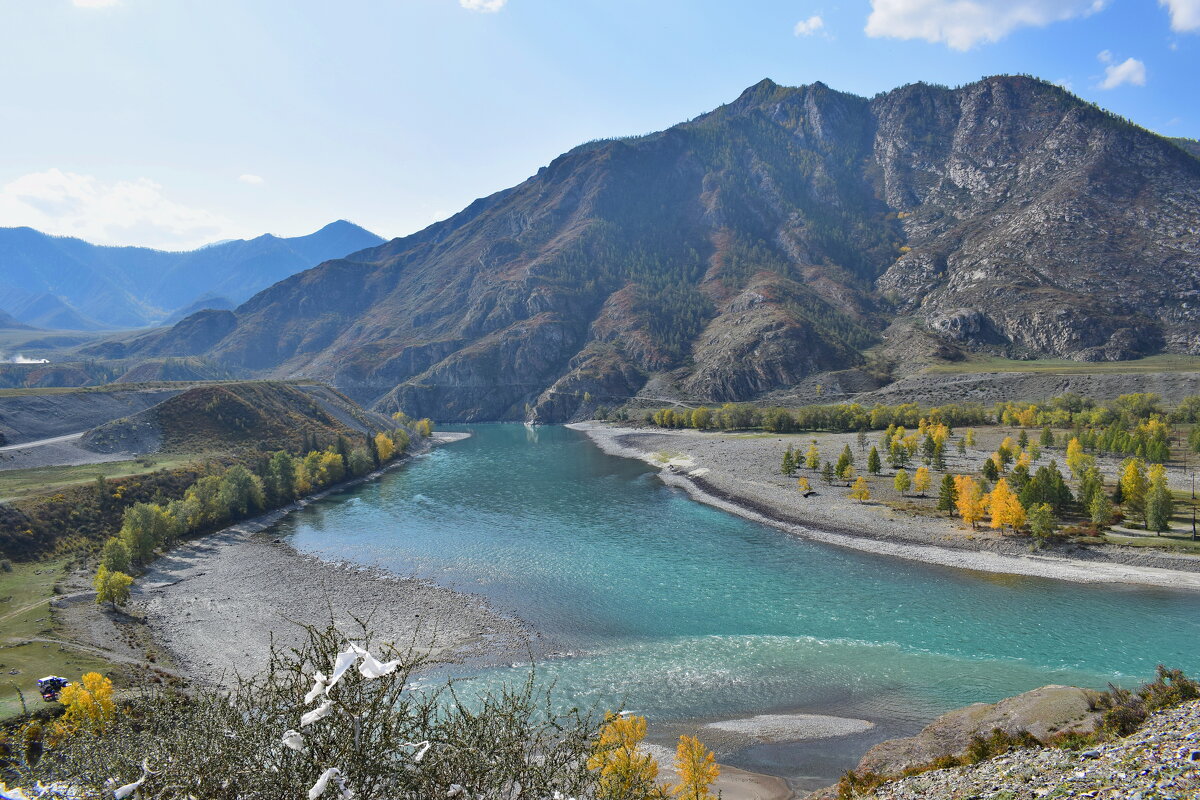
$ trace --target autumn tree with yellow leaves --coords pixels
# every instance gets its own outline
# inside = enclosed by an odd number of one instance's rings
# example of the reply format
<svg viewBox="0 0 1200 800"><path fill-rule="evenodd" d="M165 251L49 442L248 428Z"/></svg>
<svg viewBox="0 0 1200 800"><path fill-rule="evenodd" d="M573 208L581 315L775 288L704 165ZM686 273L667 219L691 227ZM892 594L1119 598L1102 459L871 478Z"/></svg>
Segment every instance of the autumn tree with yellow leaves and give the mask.
<svg viewBox="0 0 1200 800"><path fill-rule="evenodd" d="M855 482L849 494L850 498L859 500L860 502L864 502L870 499L870 491L866 480L860 475Z"/></svg>
<svg viewBox="0 0 1200 800"><path fill-rule="evenodd" d="M715 756L696 738L684 735L680 737L675 756L675 766L681 781L670 789L672 796L681 800L711 800L717 797L709 789L719 776L719 767L715 762Z"/></svg>
<svg viewBox="0 0 1200 800"><path fill-rule="evenodd" d="M71 683L60 692L59 700L65 711L56 721L51 731L51 740L61 740L83 730L99 736L111 725L116 715L116 706L113 697L113 683L107 678L95 671L83 675L79 683Z"/></svg>
<svg viewBox="0 0 1200 800"><path fill-rule="evenodd" d="M913 490L924 497L932 482L931 473L928 467L921 466L914 473L912 486Z"/></svg>
<svg viewBox="0 0 1200 800"><path fill-rule="evenodd" d="M638 747L646 735L646 717L609 713L593 751L587 762L588 769L599 773L596 797L611 800L662 798L663 794L662 788L657 784L658 766L653 757Z"/></svg>
<svg viewBox="0 0 1200 800"><path fill-rule="evenodd" d="M1026 520L1026 512L1017 495L1009 487L1006 479L1000 478L986 499L986 505L991 517L990 527L998 529L1006 525L1015 530L1023 526Z"/></svg>
<svg viewBox="0 0 1200 800"><path fill-rule="evenodd" d="M961 518L974 528L979 520L985 515L986 509L982 488L971 476L959 475L954 478L956 493L955 505Z"/></svg>

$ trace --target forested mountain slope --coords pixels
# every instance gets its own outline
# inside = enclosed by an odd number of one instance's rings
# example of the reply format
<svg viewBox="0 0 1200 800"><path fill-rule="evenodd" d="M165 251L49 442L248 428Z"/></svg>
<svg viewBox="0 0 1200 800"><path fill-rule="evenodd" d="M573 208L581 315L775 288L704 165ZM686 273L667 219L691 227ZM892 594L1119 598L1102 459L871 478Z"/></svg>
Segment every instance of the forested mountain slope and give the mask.
<svg viewBox="0 0 1200 800"><path fill-rule="evenodd" d="M954 358L964 347L1102 361L1161 351L1200 353L1196 303L1200 241L1200 163L1175 144L1079 100L1057 86L1026 77L993 77L956 89L914 84L866 100L819 84L789 89L764 80L727 105L658 134L593 143L569 151L519 186L477 201L460 213L420 232L283 280L232 311L183 320L176 329L131 343L127 355L208 355L235 368L329 380L363 402L449 419L568 418L589 402L617 403L657 377L680 393L710 402L744 399L793 385L809 374L862 364L864 351L888 337L921 340L922 352Z"/></svg>

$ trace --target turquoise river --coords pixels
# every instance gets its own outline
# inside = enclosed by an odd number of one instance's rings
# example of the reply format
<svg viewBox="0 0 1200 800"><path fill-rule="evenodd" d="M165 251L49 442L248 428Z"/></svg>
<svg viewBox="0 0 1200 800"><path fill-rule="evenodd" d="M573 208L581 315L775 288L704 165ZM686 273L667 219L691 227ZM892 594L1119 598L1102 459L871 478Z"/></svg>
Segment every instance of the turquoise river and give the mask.
<svg viewBox="0 0 1200 800"><path fill-rule="evenodd" d="M834 714L871 720L877 726L866 734L799 744L749 746L721 755L728 763L791 777L799 786L819 783L849 766L872 742L913 732L938 713L973 702L991 701L1052 682L1103 687L1108 680L1129 684L1151 676L1158 662L1200 673L1200 599L1191 594L1136 587L1093 586L934 567L811 543L702 505L661 483L648 464L602 454L582 433L554 426L482 425L466 427L472 438L442 447L379 480L315 504L283 522L281 530L298 549L329 558L374 565L487 597L497 609L519 616L541 634L543 646L536 669L566 704L623 707L646 715L662 731L701 720L790 712ZM471 670L464 685L482 688L527 677L529 663Z"/></svg>

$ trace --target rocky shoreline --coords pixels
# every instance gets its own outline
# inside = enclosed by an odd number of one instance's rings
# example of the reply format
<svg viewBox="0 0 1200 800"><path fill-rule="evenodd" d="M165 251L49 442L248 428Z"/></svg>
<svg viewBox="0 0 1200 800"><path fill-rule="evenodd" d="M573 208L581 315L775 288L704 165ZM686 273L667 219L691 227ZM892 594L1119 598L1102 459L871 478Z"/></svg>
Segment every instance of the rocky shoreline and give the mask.
<svg viewBox="0 0 1200 800"><path fill-rule="evenodd" d="M1050 553L1030 553L1028 543L984 531L965 531L949 519L920 518L848 499L839 490L823 491L817 500L800 496L778 473L777 462L787 440L799 444L805 437L752 437L682 430L637 429L587 421L568 426L586 433L602 450L613 455L637 458L659 468L663 481L686 490L694 499L803 538L872 553L962 569L1092 583L1133 584L1200 591L1200 557L1109 546L1075 547ZM837 448L854 440L852 435L830 436Z"/></svg>

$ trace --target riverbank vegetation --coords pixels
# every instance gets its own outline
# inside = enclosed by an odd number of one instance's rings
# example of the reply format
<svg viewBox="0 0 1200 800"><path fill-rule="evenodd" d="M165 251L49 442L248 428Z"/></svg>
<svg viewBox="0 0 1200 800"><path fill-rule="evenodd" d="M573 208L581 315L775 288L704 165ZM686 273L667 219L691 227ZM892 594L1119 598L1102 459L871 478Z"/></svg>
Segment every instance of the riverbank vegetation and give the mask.
<svg viewBox="0 0 1200 800"><path fill-rule="evenodd" d="M0 740L0 767L8 784L70 786L73 798L184 797L402 799L500 797L567 798L606 800L707 800L719 771L710 752L692 737L681 737L676 754L677 784L659 782L657 763L641 748L645 718L573 709L560 713L533 679L469 703L461 698L452 683L431 690L414 686L412 678L426 663L418 656L375 641L365 629L351 641L332 626L310 630L304 646L272 652L269 668L259 676L241 679L229 693L201 688L183 691L150 685L122 702L114 702L111 684L98 674L87 675L64 701L65 710L56 720L29 720L9 726Z"/></svg>
<svg viewBox="0 0 1200 800"><path fill-rule="evenodd" d="M996 531L1029 537L1036 548L1065 537L1097 541L1114 528L1121 544L1139 529L1153 534L1161 546L1172 529L1181 527L1177 512L1194 507L1194 497L1185 497L1179 489L1190 454L1200 451L1200 397L1190 397L1168 410L1154 393L1125 394L1106 404L1070 393L1043 403L954 404L945 406L836 404L791 410L728 404L716 409L662 409L646 414L646 422L657 427L731 431L753 429L777 434L811 432L856 433L858 460L847 443L837 456L822 452L815 437L805 449L790 444L782 454L781 473L792 477L805 468L829 486L839 484L852 490L849 496L862 502L894 496L893 506L920 515L942 511L974 529L981 523ZM968 466L981 438L989 441L987 456ZM1171 544L1188 549L1193 538L1174 537ZM939 487L933 503L926 491L935 483ZM807 497L812 487L806 478L803 490ZM883 431L873 443L869 431ZM957 465L947 466L953 451Z"/></svg>
<svg viewBox="0 0 1200 800"><path fill-rule="evenodd" d="M96 576L97 602L111 601L116 605L128 598L127 582L123 591L118 585L130 572L148 565L160 550L167 549L179 541L291 503L296 499L352 478L361 477L388 464L406 453L412 440L406 429L399 428L391 432L365 436L362 444L354 445L344 436L323 450L310 450L301 457L282 450L256 458L252 469L241 463L202 476L184 490L181 497L162 503L136 503L125 508L119 533L106 539L100 554L100 565ZM432 422L423 419L421 428L431 432Z"/></svg>

